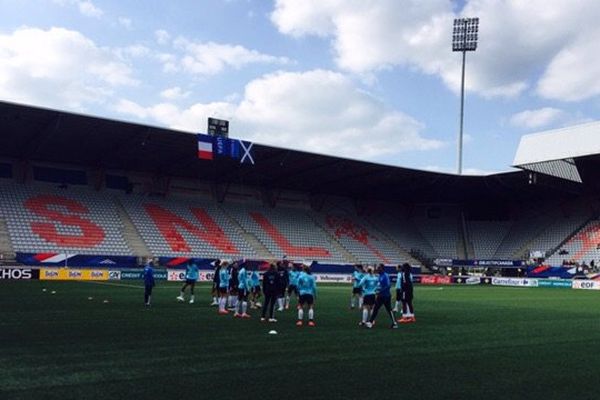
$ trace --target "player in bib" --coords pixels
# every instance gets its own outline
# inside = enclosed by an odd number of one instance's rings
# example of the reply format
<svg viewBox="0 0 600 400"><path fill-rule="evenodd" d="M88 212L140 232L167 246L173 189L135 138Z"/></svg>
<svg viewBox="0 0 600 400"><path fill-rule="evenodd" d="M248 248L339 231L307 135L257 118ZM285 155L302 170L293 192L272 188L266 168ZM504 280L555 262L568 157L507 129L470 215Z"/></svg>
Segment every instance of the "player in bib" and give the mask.
<svg viewBox="0 0 600 400"><path fill-rule="evenodd" d="M363 266L360 264L356 264L352 276L352 292L350 304L350 308L354 309L357 302L358 304L358 308L362 308L363 296L362 289L359 284L364 275L365 275Z"/></svg>
<svg viewBox="0 0 600 400"><path fill-rule="evenodd" d="M240 318L250 318L250 315L247 314L248 301L248 297L251 285L251 281L248 275L244 264L242 264L238 272L238 301L236 307L236 311L233 317Z"/></svg>
<svg viewBox="0 0 600 400"><path fill-rule="evenodd" d="M228 270L229 263L224 260L221 265L219 272L219 289L218 287L219 295L219 309L218 314L224 315L229 313L226 308L227 306L228 294L228 290L231 276Z"/></svg>
<svg viewBox="0 0 600 400"><path fill-rule="evenodd" d="M298 279L301 271L295 264L288 273L289 281L285 303L285 309L289 309L291 299L292 295L296 300L296 304L298 301L298 287L297 289Z"/></svg>
<svg viewBox="0 0 600 400"><path fill-rule="evenodd" d="M185 301L185 291L188 286L190 287L190 292L191 298L190 296L189 304L193 304L195 296L194 295L194 290L196 282L199 276L199 270L196 264L192 263L193 262L188 262L187 266L186 264L185 282L180 292L180 296L176 297L178 301L183 302Z"/></svg>
<svg viewBox="0 0 600 400"><path fill-rule="evenodd" d="M371 315L375 302L377 287L379 282L378 277L374 275L374 271L372 267L368 267L366 272L358 284L362 291L363 297L362 313L362 317L361 321L358 325L362 326L366 325Z"/></svg>
<svg viewBox="0 0 600 400"><path fill-rule="evenodd" d="M297 285L299 294L299 303L297 307L298 311L298 317L296 325L301 326L303 325L304 313L304 309L308 308L308 326L315 327L314 316L314 303L316 296L316 282L315 278L311 273L309 266L305 266L299 276Z"/></svg>

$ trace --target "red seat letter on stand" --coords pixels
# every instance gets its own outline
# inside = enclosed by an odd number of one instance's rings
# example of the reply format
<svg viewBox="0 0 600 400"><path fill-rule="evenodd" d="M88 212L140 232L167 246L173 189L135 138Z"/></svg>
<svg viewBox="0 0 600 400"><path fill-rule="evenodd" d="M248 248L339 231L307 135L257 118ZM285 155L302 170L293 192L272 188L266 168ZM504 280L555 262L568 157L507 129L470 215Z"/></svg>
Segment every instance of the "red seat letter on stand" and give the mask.
<svg viewBox="0 0 600 400"><path fill-rule="evenodd" d="M166 209L154 204L147 204L143 206L156 225L161 234L173 251L190 253L192 251L185 239L179 232L178 229L183 229L201 240L210 244L217 249L227 254L232 254L236 255L240 252L215 222L204 210L197 208L192 208L192 212L204 229L204 230Z"/></svg>
<svg viewBox="0 0 600 400"><path fill-rule="evenodd" d="M105 236L105 232L101 227L80 215L73 214L86 214L90 211L81 203L71 199L55 195L40 195L29 198L23 205L31 212L54 222L32 222L31 227L32 231L47 241L55 244L60 247L87 247L91 248L103 243ZM60 233L57 229L57 223L68 226L73 226L78 227L81 231L81 235ZM59 206L65 208L68 213L61 212L50 208L52 206Z"/></svg>

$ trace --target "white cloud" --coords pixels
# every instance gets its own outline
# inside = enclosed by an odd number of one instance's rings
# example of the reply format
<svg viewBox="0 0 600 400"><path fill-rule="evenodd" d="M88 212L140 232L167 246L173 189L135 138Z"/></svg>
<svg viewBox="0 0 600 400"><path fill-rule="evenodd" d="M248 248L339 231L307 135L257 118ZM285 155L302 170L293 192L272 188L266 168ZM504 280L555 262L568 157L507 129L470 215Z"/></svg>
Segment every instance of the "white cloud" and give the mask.
<svg viewBox="0 0 600 400"><path fill-rule="evenodd" d="M149 111L143 107L132 101L124 99L120 99L116 104L116 108L121 113L135 116L136 118L143 119L147 118L149 114Z"/></svg>
<svg viewBox="0 0 600 400"><path fill-rule="evenodd" d="M99 47L92 41L78 32L61 28L52 28L48 30L33 28L20 28L10 34L0 35L0 98L8 100L57 107L80 108L86 103L102 101L113 92L114 88L123 85L134 85L138 83L133 77L130 67L119 59L111 50Z"/></svg>
<svg viewBox="0 0 600 400"><path fill-rule="evenodd" d="M169 43L171 36L166 30L160 29L154 32L155 37L158 44L164 45L168 43Z"/></svg>
<svg viewBox="0 0 600 400"><path fill-rule="evenodd" d="M173 88L168 88L162 91L161 90L160 96L165 99L168 100L177 100L186 98L190 96L191 92L189 91L184 91L179 87L171 87Z"/></svg>
<svg viewBox="0 0 600 400"><path fill-rule="evenodd" d="M131 19L126 17L118 17L118 21L120 25L129 30L131 30L133 27L133 23Z"/></svg>
<svg viewBox="0 0 600 400"><path fill-rule="evenodd" d="M205 75L213 75L221 72L227 68L232 68L239 69L249 64L276 64L281 65L289 63L291 61L284 57L277 57L246 48L239 45L222 44L211 42L194 42L181 37L175 40L174 45L176 49L183 53L178 61L177 67L192 74ZM169 62L171 68L173 64Z"/></svg>
<svg viewBox="0 0 600 400"><path fill-rule="evenodd" d="M576 42L562 49L552 60L538 84L537 91L541 96L552 99L571 101L579 101L600 95L600 53L597 46L600 41L600 29L586 36L578 38Z"/></svg>
<svg viewBox="0 0 600 400"><path fill-rule="evenodd" d="M94 5L91 1L79 1L78 4L79 11L84 15L90 17L100 18L103 14L103 11L99 8Z"/></svg>
<svg viewBox="0 0 600 400"><path fill-rule="evenodd" d="M537 129L545 127L564 119L566 115L564 111L556 108L548 107L532 110L525 110L511 116L510 121L511 125L519 128L532 129Z"/></svg>
<svg viewBox="0 0 600 400"><path fill-rule="evenodd" d="M178 66L177 58L174 54L166 53L158 53L157 55L156 53L156 58L162 65L163 70L164 72L168 72L170 73L178 71L179 67Z"/></svg>
<svg viewBox="0 0 600 400"><path fill-rule="evenodd" d="M539 84L538 93L545 97L567 100L579 100L600 94L600 69L594 68L600 61L600 56L595 47L600 38L600 31L596 28L600 13L600 2L593 0L579 0L575 2L536 0L469 0L460 15L480 17L480 31L479 46L476 52L468 54L466 88L488 97L513 97L535 85L540 71L545 71ZM330 39L338 66L352 72L363 73L396 66L407 66L428 74L437 75L453 90L458 90L460 82L460 54L450 52L452 20L457 16L453 10L453 3L446 0L419 1L415 0L276 0L275 8L270 19L282 33L295 37L314 35Z"/></svg>
<svg viewBox="0 0 600 400"><path fill-rule="evenodd" d="M411 117L398 111L387 109L380 101L369 94L356 88L351 80L339 73L321 70L315 70L302 73L282 72L266 75L249 83L241 100L235 103L225 101L206 104L196 104L186 109L182 109L170 103L164 103L144 108L126 100L117 106L117 111L138 117L152 119L173 128L195 132L202 128L201 124L209 115L231 120L232 132L236 136L266 144L362 159L374 159L381 156L398 154L405 151L432 150L444 146L443 142L422 137L423 125Z"/></svg>
<svg viewBox="0 0 600 400"><path fill-rule="evenodd" d="M118 48L114 49L113 52L118 58L126 62L132 59L146 57L155 55L155 53L149 48L143 45L131 45L126 47Z"/></svg>
<svg viewBox="0 0 600 400"><path fill-rule="evenodd" d="M53 2L62 6L70 5L71 6L76 6L81 14L88 17L99 18L104 14L103 10L96 6L89 0L53 0Z"/></svg>

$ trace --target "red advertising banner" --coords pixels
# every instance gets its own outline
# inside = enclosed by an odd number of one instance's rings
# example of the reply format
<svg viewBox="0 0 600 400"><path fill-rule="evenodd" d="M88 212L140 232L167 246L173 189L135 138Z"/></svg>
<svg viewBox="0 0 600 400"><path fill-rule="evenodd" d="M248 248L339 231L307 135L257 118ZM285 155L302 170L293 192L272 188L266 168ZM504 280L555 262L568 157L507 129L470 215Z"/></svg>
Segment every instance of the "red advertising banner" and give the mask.
<svg viewBox="0 0 600 400"><path fill-rule="evenodd" d="M421 284L426 285L442 285L451 284L451 278L450 276L428 275L422 275L421 278Z"/></svg>

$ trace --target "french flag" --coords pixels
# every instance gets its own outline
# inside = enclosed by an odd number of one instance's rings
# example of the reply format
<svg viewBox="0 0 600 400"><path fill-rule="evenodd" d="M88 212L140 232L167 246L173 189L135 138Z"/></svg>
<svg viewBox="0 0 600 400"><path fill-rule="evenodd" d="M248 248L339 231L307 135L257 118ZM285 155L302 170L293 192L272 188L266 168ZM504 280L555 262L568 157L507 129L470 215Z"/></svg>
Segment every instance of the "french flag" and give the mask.
<svg viewBox="0 0 600 400"><path fill-rule="evenodd" d="M198 158L206 160L213 160L213 137L206 135L202 134L198 134Z"/></svg>

